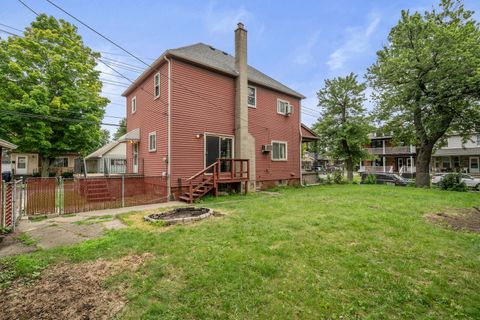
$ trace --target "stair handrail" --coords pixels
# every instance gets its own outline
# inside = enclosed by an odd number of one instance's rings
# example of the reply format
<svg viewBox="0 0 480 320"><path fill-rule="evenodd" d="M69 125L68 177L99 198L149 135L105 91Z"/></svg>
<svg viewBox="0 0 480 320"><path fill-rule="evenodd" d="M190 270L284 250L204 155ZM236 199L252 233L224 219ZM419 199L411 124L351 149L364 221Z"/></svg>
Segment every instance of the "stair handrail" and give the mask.
<svg viewBox="0 0 480 320"><path fill-rule="evenodd" d="M189 178L186 179L186 181L190 181L205 173L206 173L206 171L210 169L216 165L217 165L218 160L216 161L207 167L203 169L194 175Z"/></svg>
<svg viewBox="0 0 480 320"><path fill-rule="evenodd" d="M199 176L206 173L209 169L213 167L213 181L215 189L217 186L217 164L219 164L219 160L218 160L213 163L196 174L186 180L189 182L189 202L193 204L193 180Z"/></svg>

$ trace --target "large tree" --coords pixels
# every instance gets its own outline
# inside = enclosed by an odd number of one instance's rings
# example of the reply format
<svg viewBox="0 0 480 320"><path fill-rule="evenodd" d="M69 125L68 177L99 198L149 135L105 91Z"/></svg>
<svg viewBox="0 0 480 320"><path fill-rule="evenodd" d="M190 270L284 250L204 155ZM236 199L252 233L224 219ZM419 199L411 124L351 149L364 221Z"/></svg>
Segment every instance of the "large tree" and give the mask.
<svg viewBox="0 0 480 320"><path fill-rule="evenodd" d="M119 126L114 134L114 135L113 139L116 140L120 139L119 138L127 133L126 120L126 118L122 118L119 123Z"/></svg>
<svg viewBox="0 0 480 320"><path fill-rule="evenodd" d="M336 159L341 159L345 161L347 170L347 176L349 181L353 181L353 174L354 164L368 157L364 147L368 142L368 134L371 129L363 104L365 101L365 95L366 83L358 83L356 74L352 73L345 77L338 77L331 80L327 79L324 86L317 94L319 100L318 105L321 109L321 116L314 125L314 129L321 138L322 147L324 152Z"/></svg>
<svg viewBox="0 0 480 320"><path fill-rule="evenodd" d="M46 175L56 156L66 152L78 152L85 155L97 146L103 135L100 125L108 99L100 96L102 85L99 79L99 71L93 70L96 65L95 58L101 56L85 46L75 26L63 20L57 20L53 17L42 14L25 30L23 37L10 37L5 40L0 40L0 109L0 135L18 145L20 150L31 152L38 152L41 162L42 176Z"/></svg>
<svg viewBox="0 0 480 320"><path fill-rule="evenodd" d="M369 68L368 78L378 102L375 111L378 120L384 124L399 140L417 145L416 186L429 186L429 172L431 155L436 143L448 132L457 132L465 136L480 128L480 35L479 24L473 20L473 12L465 10L461 1L443 0L440 4L439 9L421 14L417 12L402 11L400 21L390 32L387 44L377 54L377 62Z"/></svg>

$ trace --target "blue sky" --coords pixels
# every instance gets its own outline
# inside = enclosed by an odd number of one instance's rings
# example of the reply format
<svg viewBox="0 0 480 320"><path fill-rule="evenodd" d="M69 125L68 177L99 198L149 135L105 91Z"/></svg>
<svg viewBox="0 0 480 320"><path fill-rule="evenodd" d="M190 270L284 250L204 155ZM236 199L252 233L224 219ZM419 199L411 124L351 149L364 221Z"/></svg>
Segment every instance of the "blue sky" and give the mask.
<svg viewBox="0 0 480 320"><path fill-rule="evenodd" d="M385 43L389 31L399 19L401 10L423 11L437 5L438 1L423 0L419 1L409 0L381 0L363 1L359 0L311 1L151 1L142 0L122 1L52 0L62 7L148 62L157 57L166 49L203 42L230 53L234 52L233 31L238 21L244 22L248 31L249 64L307 96L302 105L306 107L302 117L304 123L310 125L319 117L315 91L322 87L325 79L354 72L362 78L366 70L375 60L376 51ZM104 56L144 68L141 64L73 20L43 0L23 0L35 10L63 18L76 24L87 45L98 51L108 52ZM34 19L34 15L16 0L2 0L0 7L0 23L22 29ZM107 116L125 116L124 100L120 95L122 87L106 84L104 90L108 98L115 103L107 107ZM464 0L466 8L476 11L476 19L480 20L480 0ZM105 74L101 78L122 82L127 81ZM133 79L139 73L117 69ZM105 118L105 122L115 123L119 120L115 118ZM98 67L103 71L110 73L105 67ZM115 127L106 127L113 132Z"/></svg>

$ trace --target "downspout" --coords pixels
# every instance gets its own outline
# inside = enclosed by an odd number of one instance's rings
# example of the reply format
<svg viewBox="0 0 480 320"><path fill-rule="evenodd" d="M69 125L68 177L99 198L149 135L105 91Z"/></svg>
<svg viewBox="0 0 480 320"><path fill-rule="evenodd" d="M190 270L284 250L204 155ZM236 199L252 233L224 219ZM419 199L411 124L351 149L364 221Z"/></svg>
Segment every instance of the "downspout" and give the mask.
<svg viewBox="0 0 480 320"><path fill-rule="evenodd" d="M167 199L170 200L171 198L171 61L165 54L164 58L168 64L168 92L167 115L167 169Z"/></svg>
<svg viewBox="0 0 480 320"><path fill-rule="evenodd" d="M303 181L302 168L302 137L301 122L302 124L301 115L301 98L299 101L299 112L298 110L299 118L299 134L300 138L299 159L299 165L300 181L300 185L302 186L304 185Z"/></svg>

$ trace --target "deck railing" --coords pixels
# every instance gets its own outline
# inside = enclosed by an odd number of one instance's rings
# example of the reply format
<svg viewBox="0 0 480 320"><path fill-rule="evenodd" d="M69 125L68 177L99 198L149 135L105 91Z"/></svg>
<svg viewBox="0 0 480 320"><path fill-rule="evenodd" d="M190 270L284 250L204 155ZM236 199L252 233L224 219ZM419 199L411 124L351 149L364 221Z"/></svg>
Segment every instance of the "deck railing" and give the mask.
<svg viewBox="0 0 480 320"><path fill-rule="evenodd" d="M416 149L415 146L399 146L397 147L389 147L381 148L383 147L375 148L368 148L366 149L369 154L376 155L384 155L405 154L412 154L416 153Z"/></svg>

